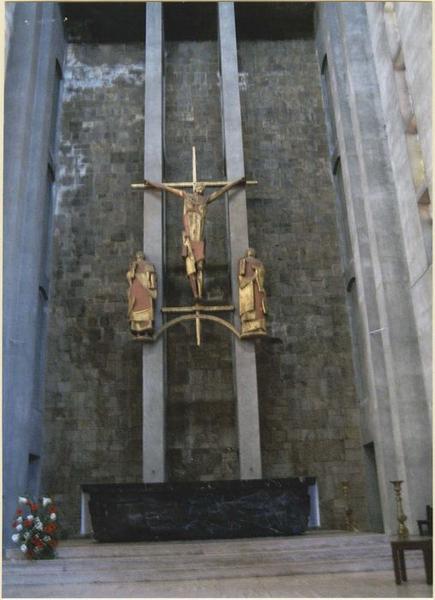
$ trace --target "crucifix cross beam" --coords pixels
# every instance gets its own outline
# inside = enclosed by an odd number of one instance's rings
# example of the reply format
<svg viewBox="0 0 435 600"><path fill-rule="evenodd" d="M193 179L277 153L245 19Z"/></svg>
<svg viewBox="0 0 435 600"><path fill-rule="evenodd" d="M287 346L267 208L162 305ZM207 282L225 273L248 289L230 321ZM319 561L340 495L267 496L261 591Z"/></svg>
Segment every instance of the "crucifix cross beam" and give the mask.
<svg viewBox="0 0 435 600"><path fill-rule="evenodd" d="M179 189L182 189L192 187L196 183L198 183L197 178L196 153L195 145L192 148L192 181L174 182L165 182L166 185ZM206 187L222 187L228 184L228 181L218 180L214 181L200 181ZM130 188L137 190L141 190L148 189L153 186L149 184L144 182L138 183L132 183ZM259 181L253 180L246 181L246 185L257 185Z"/></svg>

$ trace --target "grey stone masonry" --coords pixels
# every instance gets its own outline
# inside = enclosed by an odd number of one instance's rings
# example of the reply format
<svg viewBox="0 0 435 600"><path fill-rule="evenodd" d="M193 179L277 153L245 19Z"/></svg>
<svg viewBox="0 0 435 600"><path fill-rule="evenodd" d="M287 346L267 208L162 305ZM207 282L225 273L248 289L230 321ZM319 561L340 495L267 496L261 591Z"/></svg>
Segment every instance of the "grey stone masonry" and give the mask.
<svg viewBox="0 0 435 600"><path fill-rule="evenodd" d="M350 501L361 529L366 522L360 424L352 371L351 346L339 252L318 66L312 37L284 40L242 40L237 46L245 173L260 184L246 190L249 241L265 264L272 343L249 345L256 361L263 477L313 475L318 479L322 527L343 527L345 506L340 481L350 480ZM78 532L80 483L142 481L143 422L141 346L129 338L125 273L132 254L142 246L158 266L160 257L147 247L152 237L144 236L143 194L130 190L130 182L143 179L144 148L153 141L144 128L144 44L69 44L66 64L55 233L47 389L45 489L58 497L67 531ZM166 467L168 480L234 479L240 477L232 339L227 329L205 322L201 347L196 347L192 322L169 329L166 342ZM164 43L164 92L163 181L191 179L191 146L196 145L199 179L220 179L239 175L225 164L220 95L222 87L218 41L177 40ZM229 253L226 204L222 198L209 207L206 225L206 299L210 304L231 303L236 250ZM194 303L181 256L182 202L170 195L153 205L163 207L165 269L158 289L166 306L182 306ZM147 455L151 462L162 456L160 428L156 455ZM154 123L159 136L159 115ZM155 219L149 221L152 236ZM158 159L160 148L150 157Z"/></svg>
<svg viewBox="0 0 435 600"><path fill-rule="evenodd" d="M142 354L140 344L131 340L127 315L127 269L133 253L143 246L143 195L130 189L131 182L143 180L144 123L144 44L112 45L73 44L68 46L65 68L64 96L59 155L59 171L57 205L54 223L53 282L48 348L45 432L44 490L57 496L63 515L63 526L70 532L79 532L80 483L142 481Z"/></svg>
<svg viewBox="0 0 435 600"><path fill-rule="evenodd" d="M194 326L192 322L170 328L167 335L167 454L168 476L170 480L196 480L233 479L239 476L231 346L231 334L220 326L205 322L202 328L202 342L200 347L196 347ZM192 172L192 145L196 147L198 179L224 179L220 107L218 48L215 40L200 42L166 42L165 58L165 181L191 180ZM206 222L205 300L211 304L227 304L231 302L227 247L225 202L222 198L209 205ZM166 199L166 248L165 303L169 306L192 306L193 298L181 255L182 201L168 195ZM221 313L222 318L228 318L228 313Z"/></svg>
<svg viewBox="0 0 435 600"><path fill-rule="evenodd" d="M360 527L367 523L358 407L353 379L351 345L339 253L333 190L329 168L321 90L315 49L312 38L279 41L239 41L239 71L243 77L241 88L242 114L246 172L260 183L254 188L248 188L247 196L250 242L265 265L269 329L275 344L258 344L257 357L263 476L312 475L318 478L321 524L325 527L343 527L344 509L341 481L350 481L350 501Z"/></svg>

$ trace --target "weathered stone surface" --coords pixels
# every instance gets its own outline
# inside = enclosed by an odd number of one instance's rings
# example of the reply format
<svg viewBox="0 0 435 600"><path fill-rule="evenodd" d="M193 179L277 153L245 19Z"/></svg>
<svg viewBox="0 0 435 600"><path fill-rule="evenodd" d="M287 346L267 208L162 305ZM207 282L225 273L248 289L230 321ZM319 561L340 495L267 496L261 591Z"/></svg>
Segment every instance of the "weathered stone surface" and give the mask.
<svg viewBox="0 0 435 600"><path fill-rule="evenodd" d="M203 325L203 343L198 349L194 339L194 323L187 323L170 330L167 337L167 435L167 459L169 480L191 480L236 479L239 475L230 334L220 326L209 323ZM189 180L192 175L192 145L196 147L198 179L225 179L222 150L218 54L217 42L166 42L166 110L165 179L170 180ZM217 304L231 304L226 241L225 208L223 199L219 199L209 207L206 223L206 276L205 281L206 301ZM182 204L176 197L167 197L166 259L166 306L192 305L193 301L181 254ZM228 313L222 313L222 318L228 318Z"/></svg>
<svg viewBox="0 0 435 600"><path fill-rule="evenodd" d="M64 96L60 143L57 205L54 220L53 282L47 358L46 425L43 488L57 496L63 515L63 526L72 533L79 530L80 483L84 481L139 481L141 477L141 346L130 341L126 311L126 272L131 255L142 245L142 196L129 190L130 182L142 179L143 168L144 52L143 45L120 45L111 46L69 45L64 75Z"/></svg>
<svg viewBox="0 0 435 600"><path fill-rule="evenodd" d="M361 463L355 450L358 444L350 344L339 261L332 187L328 169L324 121L318 69L312 40L263 42L243 41L239 46L246 174L259 180L259 185L247 191L250 242L266 265L270 313L270 330L277 343L256 346L260 410L263 469L265 478L316 475L319 487L322 526L341 527L345 519L340 481L350 479L351 501L360 525L364 524ZM49 342L44 489L58 495L64 513L63 523L72 533L79 530L79 483L141 482L141 348L129 340L126 312L126 269L131 254L142 244L142 201L128 188L131 182L142 178L143 144L143 49L142 45L69 46L66 74L59 175L60 192L55 222L54 285ZM195 346L193 324L181 324L167 334L167 461L169 481L236 479L239 475L230 333L206 322L201 348ZM199 178L224 178L220 114L217 42L166 42L166 81L165 180L185 180L191 177L191 145L196 145ZM220 200L210 207L207 224L207 301L230 303L230 294L224 204ZM181 257L181 201L167 197L165 305L186 305L192 300Z"/></svg>
<svg viewBox="0 0 435 600"><path fill-rule="evenodd" d="M358 490L363 480L361 456L345 454L344 443L348 437L359 436L358 426L353 426L357 407L353 381L351 349L340 264L333 191L327 156L326 135L318 69L313 41L309 39L276 42L260 41L240 41L239 46L239 69L244 75L245 86L241 86L242 111L246 173L260 184L247 190L250 243L266 265L270 331L279 341L272 345L257 344L257 361L264 477L273 477L313 473L318 479L322 526L341 527L344 521L340 481L350 479L351 503L362 526L365 522L364 503Z"/></svg>

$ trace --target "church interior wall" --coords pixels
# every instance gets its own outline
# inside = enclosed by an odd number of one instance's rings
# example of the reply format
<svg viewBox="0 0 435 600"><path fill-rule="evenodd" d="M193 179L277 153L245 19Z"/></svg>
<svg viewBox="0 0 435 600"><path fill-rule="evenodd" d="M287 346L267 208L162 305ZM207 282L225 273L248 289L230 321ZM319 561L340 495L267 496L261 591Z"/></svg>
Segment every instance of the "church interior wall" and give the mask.
<svg viewBox="0 0 435 600"><path fill-rule="evenodd" d="M235 393L233 383L231 337L229 332L211 323L204 323L203 343L198 348L194 339L192 322L169 330L167 338L167 465L169 479L190 481L195 480L231 479L239 477L237 446ZM170 27L172 12L168 5L164 15L169 21L165 49L165 102L164 171L167 182L190 179L192 169L192 146L196 147L198 178L211 180L224 178L223 152L221 128L218 51L216 35L209 35L214 38L197 42L187 39L172 40ZM221 200L209 205L206 223L206 253L205 300L211 304L232 304L228 269L228 262L225 202ZM181 240L182 204L176 197L166 196L166 244L165 305L170 306L185 306L191 304L191 291L180 256ZM216 22L216 9L208 16ZM191 29L183 30L187 37Z"/></svg>
<svg viewBox="0 0 435 600"><path fill-rule="evenodd" d="M60 131L58 195L54 224L53 285L48 346L45 415L46 436L43 487L55 494L62 509L66 531L79 532L80 484L85 482L140 481L142 469L142 422L140 346L130 339L126 309L127 271L130 258L141 245L142 204L136 192L130 191L130 182L142 179L143 159L143 125L144 43L106 44L68 44L65 63L62 120Z"/></svg>
<svg viewBox="0 0 435 600"><path fill-rule="evenodd" d="M249 231L250 242L268 267L269 328L277 343L257 346L257 370L259 390L263 468L266 477L313 474L318 478L322 525L338 527L342 521L342 481L349 479L353 504L360 524L365 523L365 497L360 434L358 426L358 410L352 367L351 347L337 236L333 188L328 167L325 125L319 75L313 37L296 37L288 40L239 40L239 68L246 171L260 183L247 191Z"/></svg>
<svg viewBox="0 0 435 600"><path fill-rule="evenodd" d="M398 98L393 89L387 90L389 73L378 70L385 58L382 46L386 42L376 29L373 15L380 7L357 4L319 5L318 13L317 45L320 65L326 53L331 69L331 87L334 107L333 116L337 125L338 145L336 153L342 157L344 181L356 278L366 351L365 371L369 390L368 398L361 406L361 420L364 444L374 443L377 461L378 478L386 531L394 530L394 511L389 480L399 478L404 480L405 509L410 515L410 528L415 529L416 514L424 514L424 505L430 499L430 434L427 390L424 385L423 368L409 277L410 257L406 243L407 236L422 248L420 230L412 227L417 222L414 204L414 221L407 221L399 201L400 192L406 196L406 190L400 187L407 169L396 177L394 160L397 156L391 145L393 111L384 109L389 101L393 107ZM430 301L426 295L419 304L425 311ZM416 194L408 195L405 200L409 203Z"/></svg>
<svg viewBox="0 0 435 600"><path fill-rule="evenodd" d="M431 256L424 238L421 204L409 202L412 181L398 121L399 107L391 64L387 61L383 16L377 3L318 3L314 16L312 3L277 3L266 7L244 2L236 7L240 91L246 175L259 183L247 189L249 240L266 267L270 341L256 344L263 477L315 476L318 480L322 528L343 528L345 509L341 481L350 481L350 500L359 528L392 531L397 521L390 479L404 479L404 504L411 532L430 500ZM126 5L118 22L114 3L103 14L96 4L71 3L65 61L60 14L55 3L23 3L16 6L10 28L5 106L5 320L4 340L5 538L10 538L8 512L13 512L17 495L28 492L32 475L35 489L53 495L62 512L62 527L73 536L79 532L80 483L142 481L142 365L140 344L131 339L127 319L127 267L143 240L142 193L130 189L131 182L143 180L144 142L144 12L137 2ZM190 324L172 329L166 338L167 468L169 480L233 479L239 477L234 377L230 333L206 323L202 347L196 348ZM165 5L165 67L164 180L191 178L191 146L196 145L199 177L225 178L215 5ZM430 200L431 150L429 59L429 8L395 3L427 179L426 197ZM210 207L207 224L207 301L231 302L225 202L220 200ZM165 282L160 282L166 305L189 304L191 300L181 258L181 208L178 198L166 198ZM63 94L57 156L50 156L50 132L56 59L63 73ZM42 210L50 195L46 187L57 195L52 224ZM47 344L42 327L49 304ZM45 254L51 258L52 270L47 279ZM431 227L431 208L425 200L424 207ZM414 31L422 26L424 34L416 41ZM46 291L35 303L34 290ZM45 391L41 371L46 361Z"/></svg>
<svg viewBox="0 0 435 600"><path fill-rule="evenodd" d="M311 475L318 477L322 526L339 527L344 518L341 480L351 480L351 501L360 525L366 523L361 445L344 292L341 280L332 184L328 170L323 109L312 33L286 40L248 40L239 16L240 41L238 50L247 174L260 182L248 195L249 239L266 265L271 331L277 343L257 350L257 361L264 477ZM77 528L79 484L85 481L140 481L140 349L129 340L125 317L125 272L130 256L141 244L139 199L127 189L132 180L140 180L143 77L141 44L77 44L68 45L60 161L62 166L55 234L56 295L53 300L49 363L57 366L49 374L46 404L47 444L44 482L59 493L72 531ZM203 347L195 348L190 325L172 330L167 338L167 468L170 479L184 480L238 477L235 405L229 333L205 326ZM172 39L169 29L165 49L165 179L184 179L191 174L191 145L196 145L200 177L224 177L220 110L217 43L213 31L207 40ZM207 288L209 301L229 302L229 279L227 273L225 204L211 205L207 226L208 250ZM167 305L187 303L189 293L179 256L181 207L175 198L166 199L166 268L165 301ZM70 457L68 469L58 470L59 455Z"/></svg>
<svg viewBox="0 0 435 600"><path fill-rule="evenodd" d="M415 111L420 141L422 146L422 154L427 176L427 182L430 188L432 183L432 104L431 83L432 63L431 59L432 37L432 3L419 2L414 5L409 2L403 3L393 3L397 14L397 21L405 63L407 83L410 89Z"/></svg>
<svg viewBox="0 0 435 600"><path fill-rule="evenodd" d="M418 337L420 358L422 362L427 398L431 412L432 379L431 344L432 232L431 184L432 171L431 148L426 139L431 136L430 78L426 77L430 70L430 26L431 6L418 3L411 12L402 4L388 6L371 4L367 6L367 12L384 119L397 196L407 266L409 273L409 285ZM415 27L419 28L420 35L417 43L410 44L409 36ZM401 52L403 67L395 68L394 60ZM416 158L419 163L417 175L413 164Z"/></svg>
<svg viewBox="0 0 435 600"><path fill-rule="evenodd" d="M44 382L46 327L51 282L47 272L50 261L50 221L57 168L55 156L57 105L55 100L61 86L61 67L63 63L64 43L60 11L56 4L22 3L8 8L7 29L7 56L4 110L5 125L4 129L3 296L3 498L3 537L6 545L10 544L10 520L15 511L17 496L23 493L37 493L41 472L43 428L43 406L42 391Z"/></svg>

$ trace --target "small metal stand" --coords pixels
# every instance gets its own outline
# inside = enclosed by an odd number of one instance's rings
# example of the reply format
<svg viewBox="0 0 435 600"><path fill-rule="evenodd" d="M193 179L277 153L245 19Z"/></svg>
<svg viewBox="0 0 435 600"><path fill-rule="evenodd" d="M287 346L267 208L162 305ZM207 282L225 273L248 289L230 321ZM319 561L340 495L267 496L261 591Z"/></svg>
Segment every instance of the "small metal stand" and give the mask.
<svg viewBox="0 0 435 600"><path fill-rule="evenodd" d="M402 504L401 489L402 480L395 480L389 482L393 485L395 494L397 509L397 519L399 523L398 530L398 537L401 539L405 539L409 537L409 531L405 524L407 517L404 513Z"/></svg>

